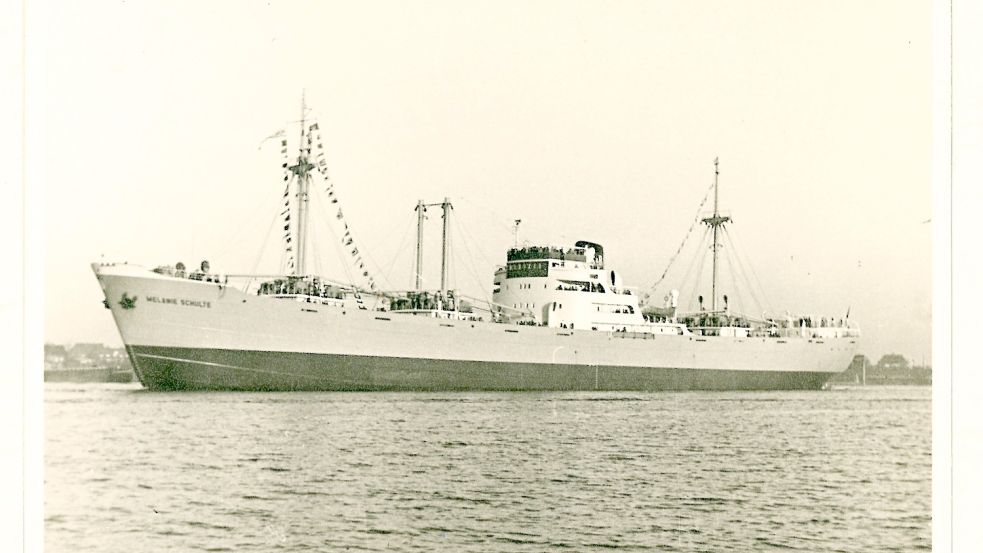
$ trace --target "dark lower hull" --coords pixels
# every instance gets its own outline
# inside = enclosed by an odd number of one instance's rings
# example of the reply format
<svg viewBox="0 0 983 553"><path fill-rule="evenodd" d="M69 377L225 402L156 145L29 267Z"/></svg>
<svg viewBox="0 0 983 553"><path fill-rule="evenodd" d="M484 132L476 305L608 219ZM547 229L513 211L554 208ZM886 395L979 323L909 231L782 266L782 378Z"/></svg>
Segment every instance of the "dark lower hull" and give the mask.
<svg viewBox="0 0 983 553"><path fill-rule="evenodd" d="M137 346L127 346L137 376L145 387L155 390L327 391L568 391L591 390L624 391L732 390L820 390L833 374L825 372L663 368L491 362L253 351Z"/></svg>

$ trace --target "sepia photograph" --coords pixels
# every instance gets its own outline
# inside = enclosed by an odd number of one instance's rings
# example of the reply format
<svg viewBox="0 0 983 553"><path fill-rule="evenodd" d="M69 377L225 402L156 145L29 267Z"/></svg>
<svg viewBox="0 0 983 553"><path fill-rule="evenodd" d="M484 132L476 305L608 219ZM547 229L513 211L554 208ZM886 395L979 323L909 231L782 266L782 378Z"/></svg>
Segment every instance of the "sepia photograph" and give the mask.
<svg viewBox="0 0 983 553"><path fill-rule="evenodd" d="M932 359L939 359L938 308L939 211L938 92L937 3L724 1L532 2L306 2L47 0L25 4L27 170L41 214L36 245L42 349L24 375L38 380L39 503L43 549L49 553L156 551L767 551L932 551L933 544L933 414L939 416Z"/></svg>

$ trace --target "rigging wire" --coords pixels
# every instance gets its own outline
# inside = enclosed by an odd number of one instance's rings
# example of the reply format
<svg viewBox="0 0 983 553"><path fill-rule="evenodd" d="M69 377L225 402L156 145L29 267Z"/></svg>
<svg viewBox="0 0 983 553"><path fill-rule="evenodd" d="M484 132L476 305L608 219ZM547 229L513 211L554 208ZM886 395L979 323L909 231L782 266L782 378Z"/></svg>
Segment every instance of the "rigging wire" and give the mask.
<svg viewBox="0 0 983 553"><path fill-rule="evenodd" d="M318 202L323 216L315 218L321 222L328 231L332 237L332 242L346 276L350 285L354 287L355 283L348 265L345 261L344 251L341 250L340 242L336 234L328 222L328 214L326 205L322 202Z"/></svg>
<svg viewBox="0 0 983 553"><path fill-rule="evenodd" d="M312 231L308 233L307 248L313 261L314 275L323 275L323 269L320 251L319 252L318 234ZM321 204L318 187L316 186L310 186L314 183L309 181L309 191L308 206L316 200L319 204ZM310 192L310 188L314 189L313 193Z"/></svg>
<svg viewBox="0 0 983 553"><path fill-rule="evenodd" d="M754 288L748 280L746 269L737 254L737 247L732 248L727 248L727 259L731 266L731 277L734 282L733 284L735 293L739 293L739 290L746 289L750 295L755 307L760 311L762 306L761 301L755 292ZM727 239L729 244L734 245L733 239L726 231L724 234ZM738 276L742 282L740 286L737 281Z"/></svg>
<svg viewBox="0 0 983 553"><path fill-rule="evenodd" d="M445 247L448 253L446 257L447 261L446 274L446 287L452 290L455 286L451 285L457 283L455 271L456 265L456 261L454 253L455 249L452 245L457 241L454 237L455 233L451 232L452 228L449 224L448 233L446 239L446 243ZM451 219L455 220L456 218Z"/></svg>
<svg viewBox="0 0 983 553"><path fill-rule="evenodd" d="M762 302L756 293L747 276L747 272L743 265L743 264L737 253L735 247L734 256L736 260L736 266L735 273L739 275L743 281L744 287L746 287L757 310L762 310L763 306ZM732 238L730 243L733 244Z"/></svg>
<svg viewBox="0 0 983 553"><path fill-rule="evenodd" d="M415 217L407 219L407 223L402 227L392 226L389 233L381 241L382 244L389 243L396 234L402 228L404 234L397 249L396 253L392 261L388 264L386 270L381 266L371 254L369 249L359 249L364 261L369 262L374 265L378 275L385 280L391 290L396 288L393 284L388 275L396 259L402 251L402 247L409 233L412 223Z"/></svg>
<svg viewBox="0 0 983 553"><path fill-rule="evenodd" d="M313 268L312 274L317 275L321 275L321 267L317 241L317 234L310 224L311 215L308 215L308 228L303 230L307 233L307 239L306 243L307 249L305 256L312 261L310 264ZM315 201L317 192L316 187L311 186L313 183L309 181L308 186L308 214L311 210L311 206ZM313 193L310 189L314 188Z"/></svg>
<svg viewBox="0 0 983 553"><path fill-rule="evenodd" d="M299 247L299 242L295 241L296 235L296 226L298 222L295 217L293 225L294 230L286 233L281 240L284 246L281 255L280 265L281 269L281 274L285 274L296 267L295 262L296 260L294 248ZM294 207L296 194L289 194L292 188L296 179L297 175L292 173L286 186L285 193L286 201L284 222L286 222L291 215L295 215ZM284 211L281 211L280 215L284 216Z"/></svg>
<svg viewBox="0 0 983 553"><path fill-rule="evenodd" d="M407 242L408 237L412 234L412 229L416 219L415 215L407 216L402 227L393 226L393 232L383 241L386 243L392 243L392 238L396 236L400 230L402 231L399 241L395 250L395 254L385 266L379 268L383 273L384 278L389 282L390 286L393 286L393 279L390 278L397 259L400 255L404 253L404 246Z"/></svg>
<svg viewBox="0 0 983 553"><path fill-rule="evenodd" d="M702 200L698 206L696 215L681 243L674 254L671 257L664 271L657 281L652 285L650 289L653 290L663 281L678 256L684 247L688 239L695 227L700 221L703 208L710 196L710 192L714 189L714 184L711 184Z"/></svg>
<svg viewBox="0 0 983 553"><path fill-rule="evenodd" d="M236 247L242 243L243 239L247 237L249 232L253 227L249 225L243 225L234 231L231 237L226 240L226 247L220 250L219 253L212 255L216 259L221 259ZM255 220L265 207L272 203L269 198L270 193L263 197L261 202L252 209L249 216L246 220L251 221ZM279 192L279 190L271 187L271 191Z"/></svg>
<svg viewBox="0 0 983 553"><path fill-rule="evenodd" d="M476 245L475 248L479 255L481 256L485 263L493 267L498 267L500 264L491 261L481 248ZM465 238L475 245L480 243L475 239L466 226L460 224L460 227ZM511 229L508 231L511 232Z"/></svg>
<svg viewBox="0 0 983 553"><path fill-rule="evenodd" d="M695 311L698 304L699 288L702 284L703 276L703 267L704 267L707 255L700 255L699 250L697 253L697 265L696 276L691 282L693 283L691 291L689 295L689 300L688 304L691 311ZM706 228L703 239L700 244L700 250L704 249L709 237L709 227Z"/></svg>
<svg viewBox="0 0 983 553"><path fill-rule="evenodd" d="M704 256L701 252L703 246L707 239L709 232L709 228L706 228L697 246L697 250L692 257L688 266L681 280L682 286L690 285L691 290L687 290L688 294L682 296L689 302L695 294L696 284L692 281L690 279L693 269Z"/></svg>
<svg viewBox="0 0 983 553"><path fill-rule="evenodd" d="M319 187L315 186L315 194L319 201L317 202L321 207L324 225L329 231L333 239L335 249L341 259L341 264L352 286L356 287L355 280L352 276L352 272L345 260L347 251L347 243L344 251L339 244L344 244L344 236L340 239L328 222L329 221L327 209L329 204L324 198ZM364 251L360 249L358 253L362 259L363 263L368 262L375 264L378 270L378 264L371 256L367 250ZM320 168L318 170L324 185L333 186L333 183L329 182L327 175ZM362 266L357 273L357 277L364 279L368 279L371 285L372 277L361 274L368 271ZM349 238L353 240L351 246L358 247L350 233ZM357 261L353 258L351 270L354 268ZM346 230L352 230L346 226Z"/></svg>
<svg viewBox="0 0 983 553"><path fill-rule="evenodd" d="M465 202L472 205L479 213L484 213L492 216L491 218L495 224L507 232L507 236L512 236L514 231L514 221L518 218L514 216L508 217L488 207L493 201L489 198L484 205L479 205L467 197L463 196L455 196ZM565 234L558 233L553 229L547 227L534 219L522 219L523 228L529 228L530 226L542 236L553 236L564 242L573 243L575 239ZM519 246L529 241L521 240Z"/></svg>
<svg viewBox="0 0 983 553"><path fill-rule="evenodd" d="M450 267L456 268L458 265L458 258L461 254L457 251L452 249L449 253L448 260L448 275L447 280L448 284L447 288L451 290L459 290L459 283L456 271L452 271Z"/></svg>
<svg viewBox="0 0 983 553"><path fill-rule="evenodd" d="M725 251L725 258L727 265L727 273L729 277L731 286L730 296L737 301L734 303L742 308L734 311L746 312L751 308L750 304L746 304L740 287L737 281L737 275L739 271L737 264L734 259L736 256L736 251L731 252L732 248L723 248ZM752 300L759 309L760 305L754 297L753 292L751 290ZM728 302L728 311L729 307L730 302Z"/></svg>
<svg viewBox="0 0 983 553"><path fill-rule="evenodd" d="M376 287L374 280L366 265L372 263L378 267L378 263L369 255L368 251L359 251L352 232L345 222L345 235L341 237L340 242L347 253L347 247L352 246L352 270L358 264L358 277L368 280L368 286L373 292ZM313 133L317 129L317 146L318 150L314 167L320 178L320 185L326 185L328 194L332 198L331 205L338 203L338 199L334 197L333 189L335 184L330 178L327 172L327 165L324 159L323 146L317 119L313 118L307 136L307 152L310 156L314 144ZM317 203L321 204L324 215L324 223L334 239L336 253L340 249L338 236L330 225L327 210L330 203L323 199L322 191L315 185L315 195L322 199ZM353 287L357 287L353 278L352 279L348 264L342 258L341 263ZM340 207L336 218L342 219L342 212ZM344 258L344 254L338 256Z"/></svg>
<svg viewBox="0 0 983 553"><path fill-rule="evenodd" d="M285 209L281 209L278 202L277 209L280 210L277 216L278 220L283 216L285 211L288 216L293 213L292 207L293 201L293 197L289 193L293 185L297 175L292 173L285 187L285 195L287 202ZM281 252L279 264L281 274L286 274L288 271L288 265L292 258L292 254L288 253L286 244L290 244L290 248L296 247L298 243L285 242L283 250ZM288 237L292 237L294 233L292 231L280 239L283 243Z"/></svg>
<svg viewBox="0 0 983 553"><path fill-rule="evenodd" d="M270 240L270 236L274 227L276 226L276 223L279 218L279 213L274 213L265 238L262 242L261 245L260 251L253 266L252 273L256 274L266 248Z"/></svg>
<svg viewBox="0 0 983 553"><path fill-rule="evenodd" d="M416 266L416 260L414 256L410 256L409 261L408 280L407 289L411 290L415 288L415 278L417 269ZM421 284L426 280L421 271Z"/></svg>
<svg viewBox="0 0 983 553"><path fill-rule="evenodd" d="M486 301L491 302L490 295L485 287L481 284L481 280L478 275L479 273L474 262L473 255L468 244L468 240L464 230L464 226L455 217L454 221L457 226L458 233L462 238L461 243L468 255L468 259L470 266L466 267L478 286L478 289L482 292L485 297Z"/></svg>
<svg viewBox="0 0 983 553"><path fill-rule="evenodd" d="M750 273L762 295L763 303L761 307L765 308L774 313L773 307L770 303L768 296L758 277L754 268L754 264L752 264L743 243L735 232L732 236L728 233L729 240L737 246L737 253L741 262L741 258L747 259L747 265L750 269Z"/></svg>
<svg viewBox="0 0 983 553"><path fill-rule="evenodd" d="M359 249L359 253L363 255L363 260L372 264L379 275L387 282L389 287L392 288L392 283L379 264L371 254L371 250L368 248ZM390 241L388 240L396 233L390 233L383 241L383 243ZM394 230L398 230L397 226Z"/></svg>
<svg viewBox="0 0 983 553"><path fill-rule="evenodd" d="M403 251L403 247L410 232L413 220L409 218L403 228L403 235L397 247L394 255L390 262L386 266L385 268L380 268L380 274L386 281L391 289L395 287L392 282L388 277L389 273L391 273L397 259Z"/></svg>
<svg viewBox="0 0 983 553"><path fill-rule="evenodd" d="M735 255L739 264L742 275L751 294L759 308L774 312L765 292L758 279L752 264L748 260L747 267L745 265L741 255L744 251L743 244L736 241L736 233L733 234L725 229L725 234L729 242L735 245ZM749 272L757 284L757 288L761 295L761 299L758 299L753 285L748 276Z"/></svg>
<svg viewBox="0 0 983 553"><path fill-rule="evenodd" d="M310 252L314 267L315 275L320 275L324 274L324 268L322 264L322 257L319 248L317 233L309 233L308 243L310 247Z"/></svg>
<svg viewBox="0 0 983 553"><path fill-rule="evenodd" d="M461 200L472 205L478 212L483 212L493 216L492 219L495 223L503 228L508 234L512 234L512 227L511 222L515 220L515 217L507 217L488 207L490 205L490 201L486 201L483 205L479 205L467 197L465 196L456 196L455 199ZM502 221L509 221L508 225Z"/></svg>

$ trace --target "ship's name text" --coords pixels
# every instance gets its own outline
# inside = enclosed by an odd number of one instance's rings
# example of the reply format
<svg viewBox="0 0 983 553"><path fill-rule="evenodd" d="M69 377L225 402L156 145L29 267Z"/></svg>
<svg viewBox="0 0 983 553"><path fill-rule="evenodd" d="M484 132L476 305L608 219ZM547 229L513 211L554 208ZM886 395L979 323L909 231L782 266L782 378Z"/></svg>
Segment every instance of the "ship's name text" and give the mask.
<svg viewBox="0 0 983 553"><path fill-rule="evenodd" d="M147 296L145 301L153 303L168 304L202 308L211 308L211 303L208 301L194 300L174 298L163 298L155 296Z"/></svg>

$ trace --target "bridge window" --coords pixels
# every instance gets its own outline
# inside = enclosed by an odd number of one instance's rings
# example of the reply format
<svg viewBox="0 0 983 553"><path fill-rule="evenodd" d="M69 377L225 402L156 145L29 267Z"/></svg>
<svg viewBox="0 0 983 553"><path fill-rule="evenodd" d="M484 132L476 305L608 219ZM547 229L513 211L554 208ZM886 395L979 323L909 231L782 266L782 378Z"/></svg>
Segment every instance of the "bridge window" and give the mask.
<svg viewBox="0 0 983 553"><path fill-rule="evenodd" d="M507 267L507 271L506 278L539 277L546 277L548 274L548 262L544 261L524 261L520 262L512 262Z"/></svg>

